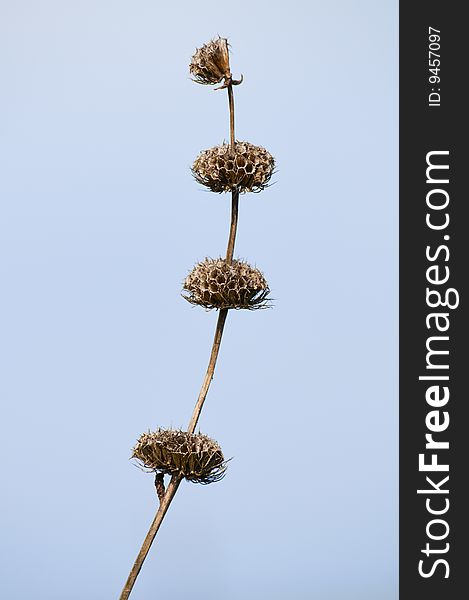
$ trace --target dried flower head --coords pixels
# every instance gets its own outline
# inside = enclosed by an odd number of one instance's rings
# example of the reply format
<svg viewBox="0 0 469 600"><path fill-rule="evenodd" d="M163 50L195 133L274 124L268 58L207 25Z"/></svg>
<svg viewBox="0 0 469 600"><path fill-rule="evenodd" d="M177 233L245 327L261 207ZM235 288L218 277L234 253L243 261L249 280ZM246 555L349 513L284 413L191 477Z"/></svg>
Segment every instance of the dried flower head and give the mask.
<svg viewBox="0 0 469 600"><path fill-rule="evenodd" d="M226 469L226 463L221 449L217 442L202 434L192 434L180 430L164 429L160 428L156 431L142 434L133 449L132 457L138 459L144 467L158 473L173 475L181 475L188 480L195 483L207 484L218 481L224 476Z"/></svg>
<svg viewBox="0 0 469 600"><path fill-rule="evenodd" d="M191 60L189 69L194 81L198 83L207 85L216 84L222 81L222 79L231 79L228 46L228 40L220 37L211 41L197 49Z"/></svg>
<svg viewBox="0 0 469 600"><path fill-rule="evenodd" d="M274 157L264 148L245 142L237 141L233 150L229 144L223 144L201 152L194 162L192 172L197 181L211 190L218 193L237 190L241 193L248 192L258 192L266 188L274 171L275 165Z"/></svg>
<svg viewBox="0 0 469 600"><path fill-rule="evenodd" d="M202 306L208 309L220 309L224 308L243 309L254 309L263 308L267 305L269 289L266 280L259 270L240 260L233 260L230 265L223 258L215 259L206 258L204 262L197 264L184 281L183 297L191 303Z"/></svg>

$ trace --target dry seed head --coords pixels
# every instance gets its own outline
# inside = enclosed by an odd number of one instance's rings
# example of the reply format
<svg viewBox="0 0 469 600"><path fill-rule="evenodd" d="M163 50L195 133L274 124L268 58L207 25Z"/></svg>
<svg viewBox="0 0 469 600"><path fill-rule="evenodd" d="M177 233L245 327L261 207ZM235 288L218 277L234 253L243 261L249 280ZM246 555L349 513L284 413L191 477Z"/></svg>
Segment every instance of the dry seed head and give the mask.
<svg viewBox="0 0 469 600"><path fill-rule="evenodd" d="M133 449L132 457L138 459L144 468L160 473L171 475L180 475L192 482L206 484L218 481L223 478L227 467L222 451L217 442L202 434L192 434L180 430L164 429L160 428L156 431L142 434Z"/></svg>
<svg viewBox="0 0 469 600"><path fill-rule="evenodd" d="M231 76L229 60L228 43L227 39L220 37L211 41L197 49L191 60L189 69L194 81L198 83L207 85L216 84L222 81L222 79L229 79Z"/></svg>
<svg viewBox="0 0 469 600"><path fill-rule="evenodd" d="M237 141L233 149L226 143L201 152L194 162L192 172L197 181L211 190L219 193L237 190L241 193L248 192L258 192L266 188L275 169L275 160L265 148L245 142Z"/></svg>
<svg viewBox="0 0 469 600"><path fill-rule="evenodd" d="M231 264L227 263L225 259L212 259L206 258L204 262L198 263L184 280L183 297L191 303L199 305L209 309L220 309L224 308L241 309L257 309L267 307L269 290L266 280L259 270L240 260L233 260Z"/></svg>

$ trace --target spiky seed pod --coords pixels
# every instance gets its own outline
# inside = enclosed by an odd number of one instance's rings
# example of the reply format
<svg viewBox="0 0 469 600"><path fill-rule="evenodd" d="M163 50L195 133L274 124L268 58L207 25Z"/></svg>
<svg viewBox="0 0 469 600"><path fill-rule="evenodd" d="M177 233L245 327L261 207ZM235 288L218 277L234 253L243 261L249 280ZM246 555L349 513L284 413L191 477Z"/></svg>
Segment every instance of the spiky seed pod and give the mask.
<svg viewBox="0 0 469 600"><path fill-rule="evenodd" d="M219 83L225 78L229 79L231 76L229 60L228 43L227 39L220 37L211 41L197 49L191 60L189 69L194 81L201 84L210 85Z"/></svg>
<svg viewBox="0 0 469 600"><path fill-rule="evenodd" d="M224 476L227 466L221 449L217 442L202 434L191 434L181 430L164 429L160 428L156 431L142 434L133 449L132 457L138 459L144 467L158 473L173 475L181 475L188 480L195 483L207 484L218 481Z"/></svg>
<svg viewBox="0 0 469 600"><path fill-rule="evenodd" d="M237 141L233 150L226 143L201 152L193 163L192 172L197 182L207 187L212 191L219 193L237 190L241 193L250 192L258 192L266 188L275 169L275 160L265 148L251 144L247 142Z"/></svg>
<svg viewBox="0 0 469 600"><path fill-rule="evenodd" d="M204 262L198 263L185 279L183 289L183 297L191 303L202 306L208 309L220 309L224 308L241 309L258 309L267 306L269 289L266 280L259 270L240 260L233 260L230 265L223 258L215 259L206 258Z"/></svg>

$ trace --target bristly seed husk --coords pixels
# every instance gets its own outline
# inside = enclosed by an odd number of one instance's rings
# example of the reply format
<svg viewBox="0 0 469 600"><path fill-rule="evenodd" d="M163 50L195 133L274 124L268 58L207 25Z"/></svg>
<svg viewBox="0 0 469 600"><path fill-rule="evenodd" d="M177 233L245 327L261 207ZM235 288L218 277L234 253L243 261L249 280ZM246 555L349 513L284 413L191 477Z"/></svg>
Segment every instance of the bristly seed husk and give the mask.
<svg viewBox="0 0 469 600"><path fill-rule="evenodd" d="M203 45L201 48L197 49L191 60L189 69L194 81L201 84L207 85L211 85L219 83L224 79L230 80L231 76L229 60L228 40L220 37Z"/></svg>
<svg viewBox="0 0 469 600"><path fill-rule="evenodd" d="M257 268L251 267L248 263L238 260L233 260L230 264L223 258L216 259L207 258L202 262L197 264L184 281L183 296L190 303L202 306L208 309L221 309L225 308L253 310L266 307L269 301L267 297L270 291L267 283L263 275Z"/></svg>
<svg viewBox="0 0 469 600"><path fill-rule="evenodd" d="M229 144L223 144L201 152L193 163L192 172L197 182L207 187L212 191L218 193L236 190L241 193L250 192L258 192L267 187L275 168L275 160L265 148L241 141L236 141L233 150Z"/></svg>
<svg viewBox="0 0 469 600"><path fill-rule="evenodd" d="M227 466L221 449L216 441L202 434L191 434L181 430L164 429L160 428L156 431L142 434L133 449L132 457L138 459L143 467L157 473L171 475L181 475L189 481L196 483L207 484L218 481L224 477Z"/></svg>

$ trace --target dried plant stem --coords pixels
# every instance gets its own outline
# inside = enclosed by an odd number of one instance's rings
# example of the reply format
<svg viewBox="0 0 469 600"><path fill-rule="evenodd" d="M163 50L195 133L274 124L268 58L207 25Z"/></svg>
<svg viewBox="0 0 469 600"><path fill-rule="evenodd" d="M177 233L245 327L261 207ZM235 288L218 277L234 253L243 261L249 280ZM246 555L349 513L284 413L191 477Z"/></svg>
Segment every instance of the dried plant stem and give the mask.
<svg viewBox="0 0 469 600"><path fill-rule="evenodd" d="M213 377L217 360L228 309L220 309L208 367L188 428L188 433L193 433L195 429ZM226 259L228 263L232 262L237 229L238 217L239 194L238 190L232 190L232 199L231 223L227 249ZM233 150L235 141L234 122L234 97L231 80L227 86L228 92L230 119L230 146Z"/></svg>
<svg viewBox="0 0 469 600"><path fill-rule="evenodd" d="M160 503L158 510L147 534L120 596L119 600L127 600L129 597L142 566L165 515L174 496L182 480L182 476L173 476L170 481L167 488L163 499Z"/></svg>
<svg viewBox="0 0 469 600"><path fill-rule="evenodd" d="M228 313L228 309L220 309L213 343L208 367L206 373L199 395L197 402L194 408L192 416L188 428L188 433L194 433L197 423L213 377L217 360L226 318Z"/></svg>
<svg viewBox="0 0 469 600"><path fill-rule="evenodd" d="M128 600L142 566L161 524L183 478L181 475L173 475L165 491L163 482L157 479L155 482L160 502L159 507L122 591L119 600ZM187 431L190 433L194 433L204 403L207 396L210 385L213 378L226 319L229 309L220 309L208 366L202 385ZM238 219L239 190L232 190L231 223L227 249L226 260L230 265L233 258ZM230 118L230 147L234 149L235 140L234 119L234 97L231 80L227 84L229 104Z"/></svg>
<svg viewBox="0 0 469 600"><path fill-rule="evenodd" d="M231 219L231 223L228 243L227 247L226 260L227 264L231 264L233 258L236 235L238 218L239 193L239 189L233 189L232 194ZM235 145L235 130L234 107L234 101L233 86L231 80L227 87L228 91L230 122L230 147L231 151L234 151Z"/></svg>
<svg viewBox="0 0 469 600"><path fill-rule="evenodd" d="M233 190L232 193L231 221L229 237L227 248L226 259L227 264L231 264L233 257L236 237L238 217L239 191L237 190Z"/></svg>
<svg viewBox="0 0 469 600"><path fill-rule="evenodd" d="M229 107L230 119L230 146L233 151L235 144L235 132L234 109L234 100L233 87L231 79L227 86L228 92Z"/></svg>

